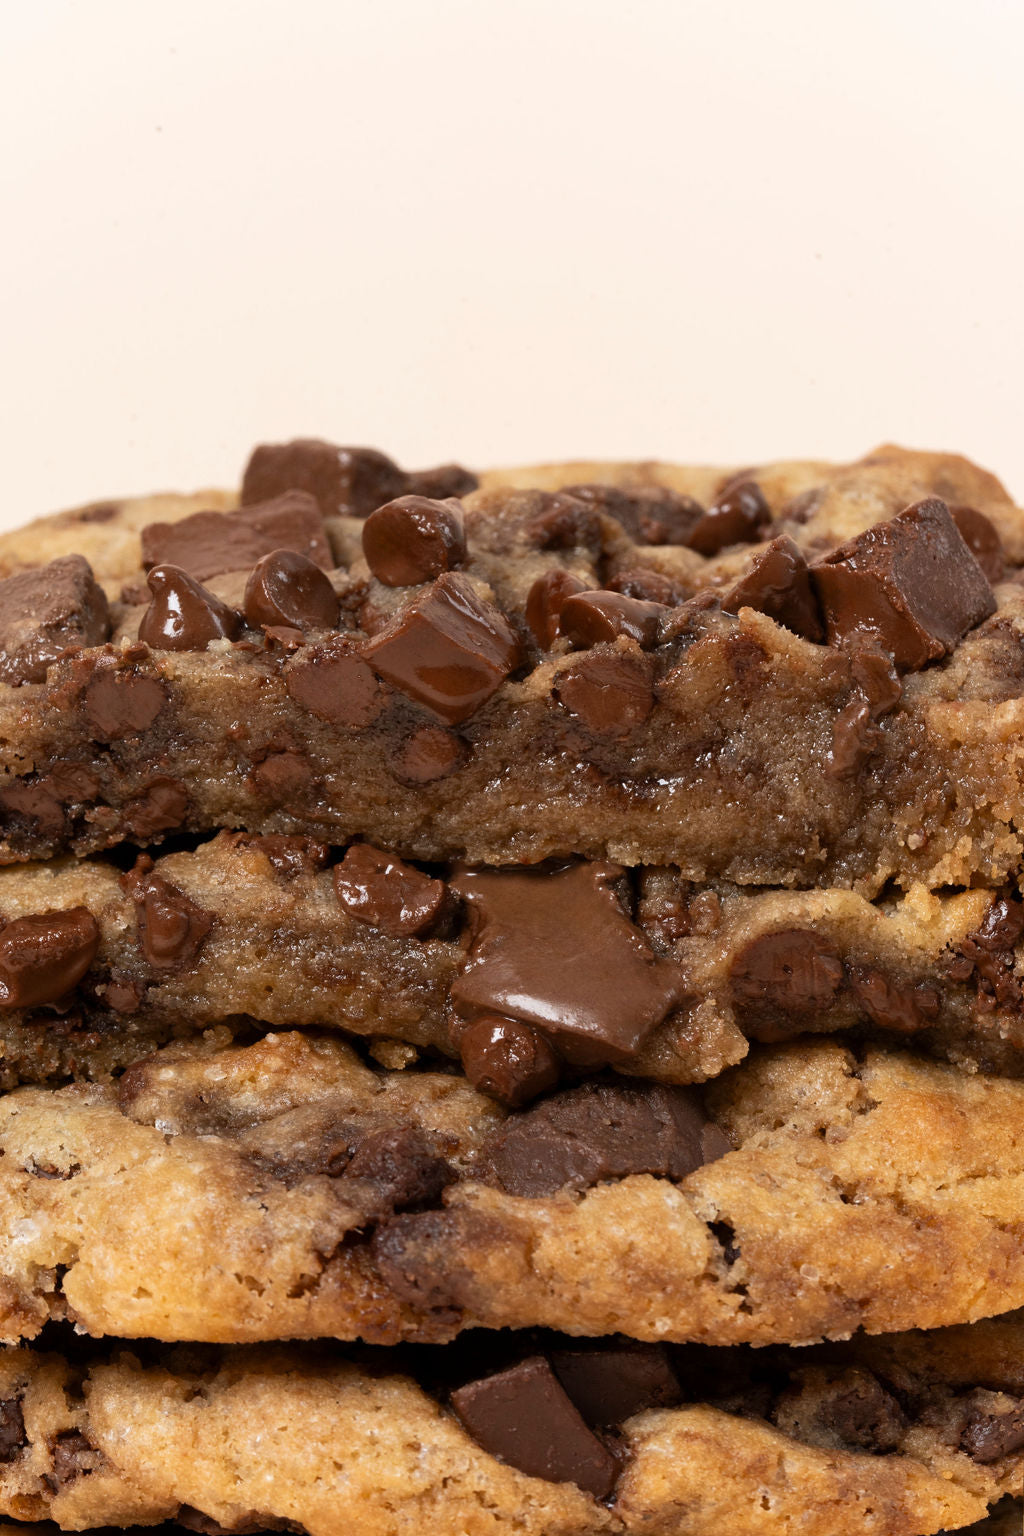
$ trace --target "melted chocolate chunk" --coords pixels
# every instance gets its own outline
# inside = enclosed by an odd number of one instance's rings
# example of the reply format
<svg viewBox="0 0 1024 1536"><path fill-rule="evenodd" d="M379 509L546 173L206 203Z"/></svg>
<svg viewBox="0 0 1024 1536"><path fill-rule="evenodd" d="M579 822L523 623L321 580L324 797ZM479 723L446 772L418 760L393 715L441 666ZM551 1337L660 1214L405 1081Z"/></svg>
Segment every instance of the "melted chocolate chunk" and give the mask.
<svg viewBox="0 0 1024 1536"><path fill-rule="evenodd" d="M710 508L704 513L691 530L686 541L689 547L707 557L716 555L723 549L733 544L755 542L762 538L771 520L770 509L757 483L750 479L730 483Z"/></svg>
<svg viewBox="0 0 1024 1536"><path fill-rule="evenodd" d="M380 713L384 704L383 690L370 668L345 637L337 637L305 648L301 655L287 664L283 674L288 693L297 704L318 718L333 725L357 729L370 725Z"/></svg>
<svg viewBox="0 0 1024 1536"><path fill-rule="evenodd" d="M437 578L427 591L403 608L363 647L363 654L380 677L451 724L466 720L491 697L519 661L519 640L499 609L481 599L463 575L447 573Z"/></svg>
<svg viewBox="0 0 1024 1536"><path fill-rule="evenodd" d="M15 1460L27 1443L21 1398L13 1398L0 1401L0 1464L8 1464Z"/></svg>
<svg viewBox="0 0 1024 1536"><path fill-rule="evenodd" d="M843 964L830 942L811 930L789 929L762 935L744 947L734 959L730 971L730 990L738 1021L746 1033L759 1040L783 1040L798 1034L833 1003L843 981Z"/></svg>
<svg viewBox="0 0 1024 1536"><path fill-rule="evenodd" d="M1004 579L1006 568L1005 554L999 532L987 516L972 507L961 505L951 505L949 509L959 531L989 581L995 583Z"/></svg>
<svg viewBox="0 0 1024 1536"><path fill-rule="evenodd" d="M545 1359L536 1355L509 1369L459 1388L451 1395L452 1406L469 1434L485 1451L528 1475L554 1482L572 1482L599 1500L608 1497L614 1488L619 1466L609 1450L587 1426Z"/></svg>
<svg viewBox="0 0 1024 1536"><path fill-rule="evenodd" d="M554 691L559 701L586 729L599 738L624 739L647 720L654 705L653 666L650 657L619 649L589 652L559 672Z"/></svg>
<svg viewBox="0 0 1024 1536"><path fill-rule="evenodd" d="M847 1373L835 1395L825 1403L821 1411L822 1422L844 1443L875 1454L891 1453L899 1447L906 1429L906 1420L898 1401L887 1391L873 1374L862 1370L853 1370Z"/></svg>
<svg viewBox="0 0 1024 1536"><path fill-rule="evenodd" d="M612 885L622 872L619 866L596 861L577 863L554 872L531 870L464 870L452 877L451 888L469 904L473 934L466 965L450 992L457 1012L468 1019L485 1013L518 1019L543 1029L566 1059L582 1066L629 1059L684 995L683 976L673 961L656 958L644 934L624 912Z"/></svg>
<svg viewBox="0 0 1024 1536"><path fill-rule="evenodd" d="M557 1085L560 1073L558 1057L546 1039L536 1028L516 1020L485 1016L476 1020L461 1031L458 1041L463 1068L468 1079L474 1088L511 1108L518 1108Z"/></svg>
<svg viewBox="0 0 1024 1536"><path fill-rule="evenodd" d="M552 1351L551 1364L561 1384L585 1420L591 1425L616 1426L647 1408L673 1406L683 1400L680 1384L665 1349L661 1345L622 1340L593 1347L571 1347Z"/></svg>
<svg viewBox="0 0 1024 1536"><path fill-rule="evenodd" d="M254 837L251 842L270 862L276 873L289 880L297 878L301 875L314 873L325 868L329 857L328 846L309 837L273 834Z"/></svg>
<svg viewBox="0 0 1024 1536"><path fill-rule="evenodd" d="M554 1096L510 1118L488 1144L483 1155L483 1167L510 1194L530 1198L551 1195L564 1188L581 1189L636 1174L652 1174L678 1180L731 1150L724 1133L707 1116L693 1090L662 1085L601 1083L589 1084Z"/></svg>
<svg viewBox="0 0 1024 1536"><path fill-rule="evenodd" d="M792 539L782 536L774 540L758 553L749 571L722 599L722 610L737 614L742 607L749 607L766 614L780 624L806 639L819 643L824 637L824 628L819 605L806 560L802 552Z"/></svg>
<svg viewBox="0 0 1024 1536"><path fill-rule="evenodd" d="M236 639L242 628L241 616L178 566L170 564L152 566L146 579L153 598L139 622L138 638L153 649L176 650L204 650L212 640L221 638Z"/></svg>
<svg viewBox="0 0 1024 1536"><path fill-rule="evenodd" d="M344 1179L365 1181L375 1186L378 1198L375 1208L378 1219L394 1212L437 1200L445 1187L454 1180L455 1174L450 1164L438 1155L435 1147L422 1129L416 1126L404 1125L383 1128L366 1135L360 1142L344 1171Z"/></svg>
<svg viewBox="0 0 1024 1536"><path fill-rule="evenodd" d="M914 670L949 653L961 637L995 611L995 600L988 581L959 532L945 503L934 497L911 506L890 521L869 528L811 568L825 615L830 644L838 645L863 637L872 637L892 655L899 671Z"/></svg>
<svg viewBox="0 0 1024 1536"><path fill-rule="evenodd" d="M878 722L897 705L902 695L902 686L889 653L875 644L857 639L850 654L852 688L851 697L834 722L829 772L832 777L849 778L858 772L883 743Z"/></svg>
<svg viewBox="0 0 1024 1536"><path fill-rule="evenodd" d="M166 689L161 681L110 664L95 670L84 690L83 707L94 741L107 742L142 733L153 725L167 701Z"/></svg>
<svg viewBox="0 0 1024 1536"><path fill-rule="evenodd" d="M314 778L312 769L305 755L297 749L290 748L269 753L252 768L251 781L256 791L273 805L283 805L308 793L313 788Z"/></svg>
<svg viewBox="0 0 1024 1536"><path fill-rule="evenodd" d="M450 899L445 882L430 877L398 858L363 842L351 846L333 872L333 883L338 900L349 915L394 937L423 936L447 914Z"/></svg>
<svg viewBox="0 0 1024 1536"><path fill-rule="evenodd" d="M61 911L51 911L15 919L0 931L0 1008L28 1008L57 1002L84 978L99 949L100 933L94 917L83 905Z"/></svg>
<svg viewBox="0 0 1024 1536"><path fill-rule="evenodd" d="M122 813L126 829L137 842L148 842L161 832L179 827L185 821L188 809L188 794L183 782L169 777L161 777L152 781L141 795L126 803Z"/></svg>
<svg viewBox="0 0 1024 1536"><path fill-rule="evenodd" d="M41 568L23 571L0 581L0 684L43 683L50 665L66 648L102 645L110 635L110 617L106 595L94 579L90 564L80 555L70 555L53 561Z"/></svg>
<svg viewBox="0 0 1024 1536"><path fill-rule="evenodd" d="M230 571L248 570L266 555L283 548L305 556L324 569L330 569L334 563L324 530L322 513L313 498L301 491L290 491L273 500L227 512L199 512L177 522L150 524L142 529L142 563L147 570L155 565L174 564L199 581Z"/></svg>
<svg viewBox="0 0 1024 1536"><path fill-rule="evenodd" d="M538 549L549 551L585 550L595 556L602 547L602 530L600 520L594 508L583 499L563 491L551 493L536 493L541 506L524 522L523 533L528 542Z"/></svg>
<svg viewBox="0 0 1024 1536"><path fill-rule="evenodd" d="M880 1028L903 1034L915 1033L935 1022L941 1007L941 996L935 988L924 984L899 983L873 968L851 967L848 977L850 990L869 1020Z"/></svg>
<svg viewBox="0 0 1024 1536"><path fill-rule="evenodd" d="M603 642L612 642L622 635L632 637L642 648L649 648L657 642L661 618L668 610L661 605L603 590L591 590L567 597L562 605L559 621L559 633L565 636L575 648L587 648Z"/></svg>
<svg viewBox="0 0 1024 1536"><path fill-rule="evenodd" d="M620 571L606 582L608 589L626 596L670 607L679 606L693 594L691 589L650 567L632 567Z"/></svg>
<svg viewBox="0 0 1024 1536"><path fill-rule="evenodd" d="M525 620L539 647L543 650L549 650L559 633L559 618L563 607L568 598L585 590L585 583L570 572L561 567L546 572L532 583L527 596L525 608Z"/></svg>
<svg viewBox="0 0 1024 1536"><path fill-rule="evenodd" d="M456 500L438 501L422 496L407 495L390 502L372 512L363 525L362 542L364 554L372 574L385 585L392 587L420 584L461 566L466 561L467 549L463 509Z"/></svg>
<svg viewBox="0 0 1024 1536"><path fill-rule="evenodd" d="M449 464L425 471L406 473L387 455L373 449L339 447L320 439L299 439L288 443L261 445L254 450L244 473L241 498L243 505L261 502L290 490L301 490L315 497L324 516L346 515L363 517L386 502L408 492L439 498L465 495L477 487L477 478L457 464Z"/></svg>
<svg viewBox="0 0 1024 1536"><path fill-rule="evenodd" d="M469 757L469 746L465 741L442 727L423 727L415 732L401 744L394 758L389 764L390 770L395 778L408 785L424 784L446 777L460 767Z"/></svg>
<svg viewBox="0 0 1024 1536"><path fill-rule="evenodd" d="M161 876L152 873L152 860L143 855L134 869L122 878L122 886L135 903L139 948L150 965L156 969L181 969L193 965L214 922L213 915L198 905L182 890Z"/></svg>
<svg viewBox="0 0 1024 1536"><path fill-rule="evenodd" d="M300 631L333 629L338 622L339 602L330 581L321 568L305 556L286 549L279 549L263 557L255 566L248 579L244 595L244 609L247 622L254 628L265 626L272 628L283 627Z"/></svg>
<svg viewBox="0 0 1024 1536"><path fill-rule="evenodd" d="M33 782L14 782L0 793L0 803L10 812L34 821L41 835L55 837L62 835L66 828L68 811L71 806L91 801L100 788L95 775L84 766L57 761L48 772Z"/></svg>
<svg viewBox="0 0 1024 1536"><path fill-rule="evenodd" d="M693 498L660 486L636 487L628 490L602 484L582 484L565 488L565 494L578 499L615 519L636 543L647 545L686 544L692 531L704 515L704 508Z"/></svg>
<svg viewBox="0 0 1024 1536"><path fill-rule="evenodd" d="M976 1462L982 1465L990 1465L1021 1450L1024 1446L1024 1399L1020 1399L1016 1406L1005 1412L987 1412L979 1408L973 1412L961 1436L961 1448Z"/></svg>
<svg viewBox="0 0 1024 1536"><path fill-rule="evenodd" d="M468 1278L458 1265L460 1214L444 1210L400 1216L380 1226L374 1233L371 1243L372 1257L385 1283L398 1299L418 1308L447 1308L457 1303L462 1280Z"/></svg>

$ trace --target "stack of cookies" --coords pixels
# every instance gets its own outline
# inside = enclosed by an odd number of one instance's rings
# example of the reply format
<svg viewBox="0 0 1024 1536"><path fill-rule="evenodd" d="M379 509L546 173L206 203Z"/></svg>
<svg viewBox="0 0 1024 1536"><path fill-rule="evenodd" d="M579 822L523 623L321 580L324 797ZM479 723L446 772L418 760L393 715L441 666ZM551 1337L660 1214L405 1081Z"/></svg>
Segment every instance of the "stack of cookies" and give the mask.
<svg viewBox="0 0 1024 1536"><path fill-rule="evenodd" d="M0 536L0 1513L75 1529L174 1523L202 1533L286 1530L317 1536L797 1536L928 1536L939 1531L1020 1532L1024 1441L1024 629L1024 517L996 480L959 457L883 448L851 466L781 462L732 473L655 463L566 465L475 475L455 465L408 473L381 453L304 440L255 450L239 491L97 503Z"/></svg>

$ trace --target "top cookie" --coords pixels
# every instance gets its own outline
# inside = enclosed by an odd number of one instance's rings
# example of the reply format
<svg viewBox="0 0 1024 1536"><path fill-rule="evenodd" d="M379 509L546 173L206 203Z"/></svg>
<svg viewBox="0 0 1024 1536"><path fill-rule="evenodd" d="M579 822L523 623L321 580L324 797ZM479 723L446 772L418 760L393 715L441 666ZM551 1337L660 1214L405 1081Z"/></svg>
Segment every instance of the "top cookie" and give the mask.
<svg viewBox="0 0 1024 1536"><path fill-rule="evenodd" d="M454 466L408 475L380 454L306 442L257 449L245 474L239 509L223 494L97 504L0 538L0 723L5 862L226 826L342 841L362 834L411 857L508 864L573 853L628 863L676 864L687 879L726 878L743 884L854 885L870 895L889 880L940 885L1002 880L1020 868L1022 812L1020 628L1024 625L1024 519L994 479L958 457L884 448L851 466L782 463L736 473L655 464L550 466L474 477Z"/></svg>

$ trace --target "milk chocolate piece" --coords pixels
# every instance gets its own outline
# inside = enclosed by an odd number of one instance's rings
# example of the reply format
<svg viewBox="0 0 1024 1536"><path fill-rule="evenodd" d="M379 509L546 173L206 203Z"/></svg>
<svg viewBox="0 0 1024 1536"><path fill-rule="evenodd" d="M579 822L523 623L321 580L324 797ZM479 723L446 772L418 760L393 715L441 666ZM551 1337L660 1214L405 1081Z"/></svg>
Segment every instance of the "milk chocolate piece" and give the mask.
<svg viewBox="0 0 1024 1536"><path fill-rule="evenodd" d="M343 515L364 517L385 502L408 492L439 498L464 495L477 487L477 478L456 463L418 472L404 472L391 458L375 449L339 447L319 439L298 439L288 443L261 445L254 450L244 473L241 497L243 505L264 501L296 488L315 496L324 517Z"/></svg>
<svg viewBox="0 0 1024 1536"><path fill-rule="evenodd" d="M932 498L913 505L888 522L871 527L812 567L811 571L824 611L830 644L838 645L862 637L872 637L892 654L898 671L916 670L950 652L961 637L995 611L995 599L988 581L964 540L943 501Z"/></svg>
<svg viewBox="0 0 1024 1536"><path fill-rule="evenodd" d="M283 675L288 693L295 702L318 718L332 725L356 729L366 727L378 717L384 704L384 692L368 665L354 649L350 640L341 636L307 647L285 667Z"/></svg>
<svg viewBox="0 0 1024 1536"><path fill-rule="evenodd" d="M804 554L791 538L783 536L774 540L758 553L749 571L722 599L722 610L737 614L743 606L763 612L780 624L806 639L819 643L824 637L824 627L817 597Z"/></svg>
<svg viewBox="0 0 1024 1536"><path fill-rule="evenodd" d="M452 725L465 720L487 701L519 662L519 643L513 630L499 610L479 597L469 580L460 574L444 573L424 593L396 614L363 648L362 654L381 677Z"/></svg>
<svg viewBox="0 0 1024 1536"><path fill-rule="evenodd" d="M485 1015L461 1030L458 1040L463 1069L473 1087L511 1108L518 1108L555 1086L560 1076L557 1055L539 1030L520 1021Z"/></svg>
<svg viewBox="0 0 1024 1536"><path fill-rule="evenodd" d="M902 695L902 685L890 655L875 641L857 637L851 643L850 668L853 687L849 701L835 720L829 771L831 777L849 778L859 771L883 743L878 722L895 707Z"/></svg>
<svg viewBox="0 0 1024 1536"><path fill-rule="evenodd" d="M263 557L254 568L248 579L244 596L244 609L247 622L254 628L282 626L299 631L333 629L338 622L339 602L331 582L320 567L303 555L287 549L279 549Z"/></svg>
<svg viewBox="0 0 1024 1536"><path fill-rule="evenodd" d="M644 934L628 918L612 885L623 873L618 865L597 861L570 865L559 870L463 870L452 876L451 888L469 904L473 936L464 970L451 989L453 1004L464 1018L490 1014L519 1019L543 1030L566 1059L582 1066L629 1059L684 995L683 976L673 961L656 958Z"/></svg>
<svg viewBox="0 0 1024 1536"><path fill-rule="evenodd" d="M788 929L763 935L746 945L734 959L729 973L732 999L741 1027L758 1040L781 1040L801 1032L817 1015L833 1003L843 980L843 965L830 942L811 930Z"/></svg>
<svg viewBox="0 0 1024 1536"><path fill-rule="evenodd" d="M572 1347L555 1350L551 1355L551 1364L561 1384L585 1420L592 1425L619 1426L635 1414L649 1408L673 1406L682 1400L680 1384L665 1349L659 1345L627 1340L619 1340L596 1347Z"/></svg>
<svg viewBox="0 0 1024 1536"><path fill-rule="evenodd" d="M873 1373L860 1369L855 1369L846 1373L834 1397L826 1402L821 1412L822 1421L844 1443L875 1454L886 1454L898 1449L906 1430L907 1421L897 1399L883 1387Z"/></svg>
<svg viewBox="0 0 1024 1536"><path fill-rule="evenodd" d="M424 934L437 923L448 907L448 891L443 881L432 878L398 858L363 842L351 846L333 872L333 882L338 901L352 917L378 928L394 937L410 937Z"/></svg>
<svg viewBox="0 0 1024 1536"><path fill-rule="evenodd" d="M670 607L679 606L693 595L692 588L667 576L663 573L648 567L628 567L609 577L606 584L608 589L626 596Z"/></svg>
<svg viewBox="0 0 1024 1536"><path fill-rule="evenodd" d="M989 518L973 507L962 505L950 505L949 510L960 533L989 581L995 584L1003 579L1006 567L1005 554L999 532Z"/></svg>
<svg viewBox="0 0 1024 1536"><path fill-rule="evenodd" d="M598 738L623 739L646 721L654 705L653 667L649 657L626 650L615 649L589 652L558 673L554 692L559 701L582 725Z"/></svg>
<svg viewBox="0 0 1024 1536"><path fill-rule="evenodd" d="M693 1090L654 1084L593 1083L555 1095L510 1118L484 1149L484 1168L510 1194L530 1198L551 1195L564 1188L581 1189L636 1174L651 1174L678 1180L731 1150L724 1133L709 1119Z"/></svg>
<svg viewBox="0 0 1024 1536"><path fill-rule="evenodd" d="M189 802L187 790L181 781L168 776L160 776L150 782L142 794L127 802L124 809L125 826L137 842L146 843L159 833L181 826L186 817Z"/></svg>
<svg viewBox="0 0 1024 1536"><path fill-rule="evenodd" d="M50 664L68 647L85 647L103 644L110 634L110 618L106 596L93 577L91 567L81 555L73 554L53 561L41 568L23 571L0 581L0 684L43 683Z"/></svg>
<svg viewBox="0 0 1024 1536"><path fill-rule="evenodd" d="M263 556L284 548L305 556L324 569L330 569L334 561L324 532L323 517L315 499L301 491L289 491L275 499L229 512L200 512L174 523L154 523L142 528L142 564L148 569L157 564L175 564L200 582L225 572L251 569Z"/></svg>
<svg viewBox="0 0 1024 1536"><path fill-rule="evenodd" d="M615 519L636 542L645 545L686 544L693 529L704 515L704 508L693 498L661 486L641 486L628 489L599 484L581 484L567 487L565 494L583 501Z"/></svg>
<svg viewBox="0 0 1024 1536"><path fill-rule="evenodd" d="M572 1482L599 1500L611 1495L619 1469L615 1459L598 1437L589 1429L543 1357L534 1356L509 1369L459 1388L451 1395L452 1406L469 1434L484 1450L526 1474L553 1482Z"/></svg>
<svg viewBox="0 0 1024 1536"><path fill-rule="evenodd" d="M542 651L550 649L559 632L559 618L566 599L585 590L585 583L566 569L559 567L544 573L532 583L527 596L525 608L525 620Z"/></svg>
<svg viewBox="0 0 1024 1536"><path fill-rule="evenodd" d="M153 649L172 650L204 650L212 640L220 638L236 639L242 628L241 616L204 587L179 566L161 563L151 568L146 579L153 598L139 622L138 638Z"/></svg>
<svg viewBox="0 0 1024 1536"><path fill-rule="evenodd" d="M575 648L587 648L603 642L611 642L623 635L633 638L643 648L651 647L657 642L661 617L669 611L661 605L603 590L589 590L567 597L562 605L559 620L559 633L565 636Z"/></svg>
<svg viewBox="0 0 1024 1536"><path fill-rule="evenodd" d="M213 915L194 902L186 893L162 876L151 873L152 861L144 855L132 871L123 877L122 884L135 903L139 947L149 964L156 969L177 969L193 965L214 922Z"/></svg>
<svg viewBox="0 0 1024 1536"><path fill-rule="evenodd" d="M395 778L408 785L417 785L432 782L447 776L463 764L469 756L469 745L453 733L441 727L425 726L415 732L402 743L389 766Z"/></svg>
<svg viewBox="0 0 1024 1536"><path fill-rule="evenodd" d="M21 1397L0 1400L0 1463L5 1465L15 1460L27 1443Z"/></svg>
<svg viewBox="0 0 1024 1536"><path fill-rule="evenodd" d="M167 693L162 681L113 665L105 665L95 669L84 691L83 706L94 741L108 742L147 731L154 723L167 701Z"/></svg>
<svg viewBox="0 0 1024 1536"><path fill-rule="evenodd" d="M754 542L761 538L771 519L771 512L757 482L748 479L730 483L718 498L693 527L686 541L690 548L705 556L714 556L728 546L745 542Z"/></svg>
<svg viewBox="0 0 1024 1536"><path fill-rule="evenodd" d="M874 967L851 967L847 978L851 993L870 1021L880 1028L903 1034L913 1034L935 1022L941 1007L940 995L935 988L923 984L915 985L898 982Z"/></svg>
<svg viewBox="0 0 1024 1536"><path fill-rule="evenodd" d="M15 919L0 931L0 1008L28 1008L56 1002L77 985L86 974L98 950L100 935L96 921L87 908L80 906L60 911L51 911Z"/></svg>
<svg viewBox="0 0 1024 1536"><path fill-rule="evenodd" d="M363 525L362 539L363 551L372 574L385 585L393 587L419 584L460 566L466 561L467 551L463 509L457 500L439 501L422 496L408 495L397 498L372 512Z"/></svg>

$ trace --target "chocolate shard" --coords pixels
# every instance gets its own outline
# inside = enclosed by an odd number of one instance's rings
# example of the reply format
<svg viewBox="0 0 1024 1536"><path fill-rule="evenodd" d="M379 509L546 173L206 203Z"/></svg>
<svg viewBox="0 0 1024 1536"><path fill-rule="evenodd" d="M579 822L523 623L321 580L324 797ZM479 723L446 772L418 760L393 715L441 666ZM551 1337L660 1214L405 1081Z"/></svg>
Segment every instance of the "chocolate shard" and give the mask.
<svg viewBox="0 0 1024 1536"><path fill-rule="evenodd" d="M519 640L499 609L479 597L470 580L458 573L446 573L437 578L426 591L398 613L364 645L362 655L385 681L453 725L465 720L487 701L519 662Z"/></svg>
<svg viewBox="0 0 1024 1536"><path fill-rule="evenodd" d="M763 934L746 945L735 957L730 968L730 991L737 1018L744 1031L756 1039L772 1041L790 1038L805 1029L834 1002L844 978L843 962L830 942L812 930L789 929Z"/></svg>
<svg viewBox="0 0 1024 1536"><path fill-rule="evenodd" d="M518 1108L556 1086L560 1073L558 1057L542 1033L532 1026L516 1020L485 1016L464 1027L457 1040L464 1071L473 1087L511 1108Z"/></svg>
<svg viewBox="0 0 1024 1536"><path fill-rule="evenodd" d="M571 1482L600 1500L611 1495L618 1473L618 1463L600 1439L589 1429L545 1359L535 1355L509 1369L458 1388L451 1396L452 1407L469 1434L484 1450L526 1474L553 1482Z"/></svg>
<svg viewBox="0 0 1024 1536"><path fill-rule="evenodd" d="M293 489L313 495L325 517L343 515L364 517L380 505L408 492L439 498L466 495L477 486L477 478L457 464L450 464L419 472L405 473L391 458L375 449L340 447L320 439L298 439L287 443L259 445L254 451L244 473L241 497L243 505L261 502Z"/></svg>
<svg viewBox="0 0 1024 1536"><path fill-rule="evenodd" d="M422 496L406 495L377 508L364 522L362 536L363 551L372 574L385 585L395 587L420 584L461 566L466 561L467 549L463 509L457 500L438 501Z"/></svg>
<svg viewBox="0 0 1024 1536"><path fill-rule="evenodd" d="M84 905L60 911L51 911L19 918L0 929L0 1008L28 1008L56 1002L74 988L85 976L99 948L100 932L93 916Z"/></svg>
<svg viewBox="0 0 1024 1536"><path fill-rule="evenodd" d="M201 511L174 523L154 523L142 528L142 563L147 570L155 565L174 564L201 582L225 572L247 570L254 566L262 557L283 548L305 556L327 571L334 563L324 530L323 517L315 499L301 491L290 491L273 500L227 512Z"/></svg>
<svg viewBox="0 0 1024 1536"><path fill-rule="evenodd" d="M241 616L204 587L179 566L166 563L151 567L146 580L153 598L139 622L138 638L153 649L170 650L204 650L212 640L221 638L236 639L242 628Z"/></svg>
<svg viewBox="0 0 1024 1536"><path fill-rule="evenodd" d="M561 1384L585 1420L592 1425L619 1426L635 1414L650 1408L673 1406L683 1400L680 1382L663 1346L623 1339L602 1343L598 1346L567 1348L551 1351L551 1364Z"/></svg>
<svg viewBox="0 0 1024 1536"><path fill-rule="evenodd" d="M181 889L163 877L152 873L152 860L143 855L134 869L122 877L122 886L135 904L139 948L150 965L159 970L178 969L193 965L214 922L213 915L197 904Z"/></svg>
<svg viewBox="0 0 1024 1536"><path fill-rule="evenodd" d="M791 538L783 536L772 541L757 554L748 572L722 599L723 611L738 614L741 608L748 607L764 613L786 628L808 640L821 642L825 633L820 607L804 554Z"/></svg>
<svg viewBox="0 0 1024 1536"><path fill-rule="evenodd" d="M110 617L106 595L94 579L89 563L78 554L59 558L40 568L23 571L0 581L0 682L11 685L44 682L49 665L67 648L102 645L110 635Z"/></svg>
<svg viewBox="0 0 1024 1536"><path fill-rule="evenodd" d="M723 1132L710 1120L693 1090L650 1084L591 1083L553 1096L510 1118L484 1149L482 1168L509 1194L530 1198L549 1196L567 1188L581 1190L603 1182L645 1173L678 1180L731 1150Z"/></svg>
<svg viewBox="0 0 1024 1536"><path fill-rule="evenodd" d="M959 531L944 501L933 498L912 505L890 521L871 527L810 568L823 607L830 644L839 645L861 637L872 637L893 656L898 671L916 670L948 654L962 636L995 611L995 599L990 584Z"/></svg>
<svg viewBox="0 0 1024 1536"><path fill-rule="evenodd" d="M755 542L762 537L771 520L771 511L756 481L746 479L730 483L692 528L686 541L690 548L707 557L715 556L723 549L733 544Z"/></svg>
<svg viewBox="0 0 1024 1536"><path fill-rule="evenodd" d="M650 1033L685 996L682 974L673 961L656 957L643 933L626 914L613 887L622 872L620 866L594 860L552 870L457 870L451 881L452 890L469 904L473 933L464 970L451 987L452 1001L458 1013L469 1020L484 1013L517 1019L542 1029L565 1059L583 1066L631 1059Z"/></svg>
<svg viewBox="0 0 1024 1536"><path fill-rule="evenodd" d="M647 545L686 544L693 529L704 515L704 508L693 498L661 486L640 486L627 489L601 484L581 484L565 488L565 494L584 502L616 520L636 543Z"/></svg>
<svg viewBox="0 0 1024 1536"><path fill-rule="evenodd" d="M254 628L265 627L274 628L283 627L300 631L333 629L338 622L339 602L331 582L320 566L303 555L287 549L279 549L263 557L255 566L248 579L244 595L244 609L247 622Z"/></svg>
<svg viewBox="0 0 1024 1536"><path fill-rule="evenodd" d="M624 649L602 649L586 653L558 672L554 692L559 702L580 724L599 739L623 740L647 720L654 706L654 674L652 660L649 656Z"/></svg>
<svg viewBox="0 0 1024 1536"><path fill-rule="evenodd" d="M657 643L661 619L669 610L658 604L604 590L590 590L568 596L562 605L559 620L559 633L565 636L575 648L587 648L603 642L612 642L622 635L630 636L644 649Z"/></svg>
<svg viewBox="0 0 1024 1536"><path fill-rule="evenodd" d="M559 618L563 607L568 598L585 590L585 583L566 569L559 567L546 572L532 583L527 596L525 608L525 620L539 647L543 650L549 650L559 633Z"/></svg>
<svg viewBox="0 0 1024 1536"><path fill-rule="evenodd" d="M445 882L429 876L398 858L363 842L351 846L333 872L333 882L338 901L349 915L394 937L422 936L437 925L449 908L450 900Z"/></svg>

